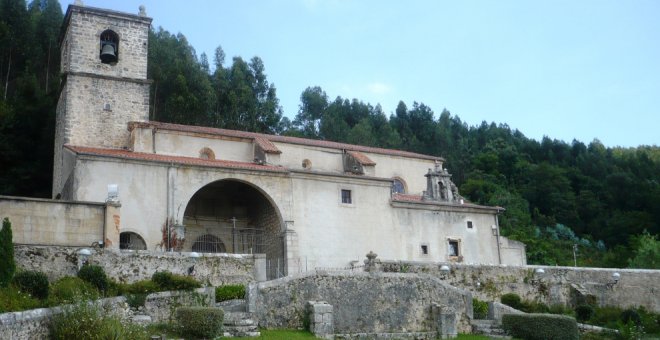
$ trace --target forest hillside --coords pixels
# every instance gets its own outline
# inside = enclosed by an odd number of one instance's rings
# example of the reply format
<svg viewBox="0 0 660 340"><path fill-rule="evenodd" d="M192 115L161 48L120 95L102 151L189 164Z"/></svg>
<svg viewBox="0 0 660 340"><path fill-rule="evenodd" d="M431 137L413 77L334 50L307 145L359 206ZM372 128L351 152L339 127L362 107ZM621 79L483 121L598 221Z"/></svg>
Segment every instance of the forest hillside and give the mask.
<svg viewBox="0 0 660 340"><path fill-rule="evenodd" d="M285 116L279 104L275 84L267 79L264 61L255 56L247 60L237 56L228 61L220 46L210 58L204 54L198 56L183 34L173 34L161 28L152 28L149 43L148 77L152 79L150 120L206 126L303 137L406 150L443 157L462 195L476 203L506 207L500 218L502 234L526 243L529 264L569 265L612 267L660 268L660 148L654 145L629 148L607 147L598 141L565 141L544 137L541 141L532 139L503 122L485 122L471 126L446 109L429 107L422 102L400 103L396 108L385 108L353 98L331 97L314 84L313 73L308 88L302 89L298 111ZM0 0L0 181L0 195L50 197L52 172L55 111L61 78L58 39L63 16L61 5L57 0Z"/></svg>

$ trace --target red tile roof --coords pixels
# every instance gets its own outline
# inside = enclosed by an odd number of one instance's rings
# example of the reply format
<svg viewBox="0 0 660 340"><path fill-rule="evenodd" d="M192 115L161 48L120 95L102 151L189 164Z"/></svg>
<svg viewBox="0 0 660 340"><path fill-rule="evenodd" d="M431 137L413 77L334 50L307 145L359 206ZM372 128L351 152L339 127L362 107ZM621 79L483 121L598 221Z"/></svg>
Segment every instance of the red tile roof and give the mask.
<svg viewBox="0 0 660 340"><path fill-rule="evenodd" d="M214 135L252 139L261 137L271 142L276 142L312 146L353 151L357 151L387 155L432 160L437 160L444 161L443 157L430 156L406 151L380 148L357 145L321 140L317 140L285 136L271 135L242 131L206 127L174 124L150 121L148 122L131 122L127 125L129 130L136 128L152 128L166 130Z"/></svg>
<svg viewBox="0 0 660 340"><path fill-rule="evenodd" d="M420 195L416 195L397 193L392 194L392 199L398 201L417 202L421 202L422 200L422 196Z"/></svg>
<svg viewBox="0 0 660 340"><path fill-rule="evenodd" d="M269 140L263 137L258 137L254 138L255 143L260 146L265 153L270 153L281 154L282 152Z"/></svg>
<svg viewBox="0 0 660 340"><path fill-rule="evenodd" d="M85 147L66 145L65 147L79 154L110 157L117 158L139 160L167 163L213 167L222 168L269 171L274 172L287 172L287 168L267 165L261 165L253 163L222 160L213 160L189 157L173 156L158 154L136 152L120 149L112 149Z"/></svg>
<svg viewBox="0 0 660 340"><path fill-rule="evenodd" d="M347 151L348 154L355 158L355 160L364 166L372 166L376 165L376 163L364 154L357 151Z"/></svg>
<svg viewBox="0 0 660 340"><path fill-rule="evenodd" d="M407 202L426 203L439 203L435 201L424 201L422 195L415 195L409 194L395 193L391 196L393 201ZM458 203L453 203L453 205L465 207L477 208L484 209L502 211L506 210L502 207L498 206L486 206L475 204L470 202L463 198L464 203L460 204Z"/></svg>

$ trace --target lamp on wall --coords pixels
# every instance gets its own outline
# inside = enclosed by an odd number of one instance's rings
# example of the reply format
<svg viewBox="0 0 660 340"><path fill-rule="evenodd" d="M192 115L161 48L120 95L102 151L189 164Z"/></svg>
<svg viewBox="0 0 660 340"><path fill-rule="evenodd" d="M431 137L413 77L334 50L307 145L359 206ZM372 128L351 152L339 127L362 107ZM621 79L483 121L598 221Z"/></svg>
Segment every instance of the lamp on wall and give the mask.
<svg viewBox="0 0 660 340"><path fill-rule="evenodd" d="M117 201L119 197L118 192L118 185L116 184L108 184L107 187L107 200L105 201Z"/></svg>
<svg viewBox="0 0 660 340"><path fill-rule="evenodd" d="M538 268L534 270L534 274L532 280L531 278L530 282L532 285L537 285L542 282L541 281L541 280L545 273L545 270L542 268Z"/></svg>
<svg viewBox="0 0 660 340"><path fill-rule="evenodd" d="M78 256L78 262L77 260L78 265L78 269L79 271L82 267L84 265L87 263L89 256L93 255L92 254L92 253L89 249L83 248L77 252Z"/></svg>
<svg viewBox="0 0 660 340"><path fill-rule="evenodd" d="M446 279L448 274L450 273L450 267L447 265L441 265L440 268L440 278L442 279Z"/></svg>
<svg viewBox="0 0 660 340"><path fill-rule="evenodd" d="M613 289L614 285L615 285L619 282L620 278L621 275L617 272L616 272L611 275L612 280L606 284L607 288L612 289Z"/></svg>
<svg viewBox="0 0 660 340"><path fill-rule="evenodd" d="M493 224L492 226L491 224L492 235L497 237L498 233L497 225Z"/></svg>
<svg viewBox="0 0 660 340"><path fill-rule="evenodd" d="M201 256L199 253L195 252L191 252L190 255L191 259L192 257L193 265L187 269L189 277L190 276L195 275L195 265L197 261L197 259Z"/></svg>

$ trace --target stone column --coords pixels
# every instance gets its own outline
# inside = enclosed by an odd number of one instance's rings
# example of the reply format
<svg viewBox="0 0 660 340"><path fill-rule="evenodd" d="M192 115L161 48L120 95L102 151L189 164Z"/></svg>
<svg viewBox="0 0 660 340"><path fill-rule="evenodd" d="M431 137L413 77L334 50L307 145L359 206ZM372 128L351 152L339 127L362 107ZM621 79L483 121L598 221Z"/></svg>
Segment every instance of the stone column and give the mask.
<svg viewBox="0 0 660 340"><path fill-rule="evenodd" d="M121 203L117 200L110 200L106 201L103 242L104 242L104 248L119 249L121 227L120 226L120 213Z"/></svg>
<svg viewBox="0 0 660 340"><path fill-rule="evenodd" d="M328 339L334 339L333 306L324 301L308 301L307 306L307 316L309 320L309 330L317 337Z"/></svg>
<svg viewBox="0 0 660 340"><path fill-rule="evenodd" d="M286 250L286 257L287 275L291 275L295 274L300 273L301 269L298 241L297 233L291 228L293 225L293 221L285 221L286 229L284 232L284 239Z"/></svg>
<svg viewBox="0 0 660 340"><path fill-rule="evenodd" d="M438 338L443 339L450 339L457 338L458 333L457 330L457 322L455 310L450 307L446 306L442 306L434 302L431 306L432 318L436 325L438 334Z"/></svg>

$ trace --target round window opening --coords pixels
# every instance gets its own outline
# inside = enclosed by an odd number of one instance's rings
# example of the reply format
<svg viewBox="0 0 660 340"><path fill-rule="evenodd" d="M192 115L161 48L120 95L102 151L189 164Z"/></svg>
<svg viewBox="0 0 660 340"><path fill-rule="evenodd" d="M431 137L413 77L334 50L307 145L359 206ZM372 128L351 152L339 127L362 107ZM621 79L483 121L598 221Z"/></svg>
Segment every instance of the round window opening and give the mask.
<svg viewBox="0 0 660 340"><path fill-rule="evenodd" d="M302 163L302 167L305 169L311 169L312 165L311 161L308 159L304 159Z"/></svg>
<svg viewBox="0 0 660 340"><path fill-rule="evenodd" d="M213 151L210 148L206 147L202 149L201 149L199 154L201 159L214 160L215 160L215 155Z"/></svg>

